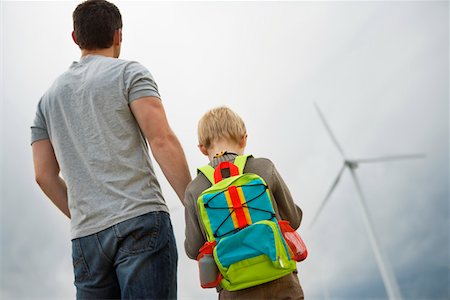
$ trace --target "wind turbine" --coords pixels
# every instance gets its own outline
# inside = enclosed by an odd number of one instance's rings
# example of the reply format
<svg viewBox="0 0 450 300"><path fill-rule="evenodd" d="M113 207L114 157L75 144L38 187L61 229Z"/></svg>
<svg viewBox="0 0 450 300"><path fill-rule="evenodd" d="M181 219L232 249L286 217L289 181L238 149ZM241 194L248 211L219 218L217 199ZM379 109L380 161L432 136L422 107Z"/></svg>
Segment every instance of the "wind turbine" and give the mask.
<svg viewBox="0 0 450 300"><path fill-rule="evenodd" d="M342 156L343 160L343 165L337 175L320 206L311 224L311 226L315 223L317 219L338 183L342 175L346 168L349 170L357 191L365 227L368 234L369 238L384 285L389 299L402 299L401 293L395 276L383 252L375 232L372 219L371 219L364 195L355 170L361 163L371 163L389 161L422 158L425 156L421 154L402 155L388 156L365 159L348 159L320 110L317 104L314 103L316 109L328 133L334 144Z"/></svg>

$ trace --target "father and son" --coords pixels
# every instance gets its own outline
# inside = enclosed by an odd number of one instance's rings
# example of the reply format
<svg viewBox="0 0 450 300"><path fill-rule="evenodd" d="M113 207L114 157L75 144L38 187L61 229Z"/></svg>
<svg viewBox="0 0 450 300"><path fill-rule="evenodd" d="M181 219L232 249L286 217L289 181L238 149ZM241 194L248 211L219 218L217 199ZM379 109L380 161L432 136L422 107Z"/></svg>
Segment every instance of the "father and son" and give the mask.
<svg viewBox="0 0 450 300"><path fill-rule="evenodd" d="M188 257L195 260L208 238L197 207L197 200L202 192L213 185L201 171L192 181L184 152L176 136L169 125L157 86L150 72L137 62L118 59L122 40L122 21L120 12L115 5L103 0L88 0L78 5L73 13L73 39L82 52L79 62L73 62L69 69L57 78L40 100L31 130L31 140L36 181L42 190L71 221L72 252L77 299L175 299L177 295L177 250L168 209L150 159L148 145L156 161L185 208L185 250ZM236 113L226 107L218 107L207 112L198 123L198 148L209 160L209 165L214 168L225 162L232 162L246 150L247 134L244 122ZM244 172L257 174L266 182L277 218L287 220L295 230L300 226L302 211L294 202L288 188L270 159L249 157L246 161ZM279 278L247 288L231 291L217 286L219 299L303 299L303 292L295 269Z"/></svg>

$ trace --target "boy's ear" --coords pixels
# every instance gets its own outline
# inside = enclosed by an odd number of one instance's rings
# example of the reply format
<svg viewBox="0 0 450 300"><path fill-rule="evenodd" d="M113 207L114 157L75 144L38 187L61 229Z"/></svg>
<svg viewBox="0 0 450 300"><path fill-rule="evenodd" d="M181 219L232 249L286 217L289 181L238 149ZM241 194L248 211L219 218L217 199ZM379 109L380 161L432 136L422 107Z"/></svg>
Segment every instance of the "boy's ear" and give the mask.
<svg viewBox="0 0 450 300"><path fill-rule="evenodd" d="M72 31L72 38L76 45L77 44L78 46L78 43L76 39L74 31Z"/></svg>
<svg viewBox="0 0 450 300"><path fill-rule="evenodd" d="M245 148L247 143L247 133L245 133L243 137L242 136L240 143L239 141L239 145L241 148Z"/></svg>
<svg viewBox="0 0 450 300"><path fill-rule="evenodd" d="M206 156L208 156L208 152L205 146L200 144L198 146L199 149L202 153L203 154Z"/></svg>

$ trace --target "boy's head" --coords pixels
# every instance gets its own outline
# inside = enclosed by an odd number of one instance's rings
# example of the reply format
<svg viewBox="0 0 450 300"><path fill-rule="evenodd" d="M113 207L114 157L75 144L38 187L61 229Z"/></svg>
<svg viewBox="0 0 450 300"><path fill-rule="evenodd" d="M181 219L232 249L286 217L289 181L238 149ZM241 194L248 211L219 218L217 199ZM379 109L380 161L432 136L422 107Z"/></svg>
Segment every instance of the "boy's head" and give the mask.
<svg viewBox="0 0 450 300"><path fill-rule="evenodd" d="M234 147L243 148L245 147L247 137L245 124L238 114L225 106L221 106L210 110L206 113L203 116L199 121L198 126L198 138L200 150L206 155L211 150L220 145L226 145ZM231 151L230 149L218 149L224 151L226 150Z"/></svg>
<svg viewBox="0 0 450 300"><path fill-rule="evenodd" d="M121 39L122 18L118 8L112 3L102 0L88 0L78 5L73 13L73 24L74 30L72 34L75 42L78 44L81 49L92 50L109 48L117 43L116 38Z"/></svg>

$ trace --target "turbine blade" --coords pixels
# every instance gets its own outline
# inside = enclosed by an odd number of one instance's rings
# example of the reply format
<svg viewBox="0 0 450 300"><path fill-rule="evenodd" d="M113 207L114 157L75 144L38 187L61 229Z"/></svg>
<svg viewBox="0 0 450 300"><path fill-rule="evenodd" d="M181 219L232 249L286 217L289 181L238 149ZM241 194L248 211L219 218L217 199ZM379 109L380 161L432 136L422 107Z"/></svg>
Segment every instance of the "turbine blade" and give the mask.
<svg viewBox="0 0 450 300"><path fill-rule="evenodd" d="M332 193L336 187L341 177L343 172L345 169L346 165L344 164L340 170L334 181L325 197L320 206L311 223L310 226L311 227L313 226L324 207L326 203L330 197Z"/></svg>
<svg viewBox="0 0 450 300"><path fill-rule="evenodd" d="M324 116L320 110L317 104L317 103L314 102L315 107L326 129L336 147L343 157L345 158L345 155L343 150L339 144L336 138L328 124Z"/></svg>
<svg viewBox="0 0 450 300"><path fill-rule="evenodd" d="M373 158L363 159L352 160L352 162L361 163L371 163L375 162L392 161L398 160L417 159L421 159L426 157L426 155L424 154L409 154L405 155L396 155Z"/></svg>

